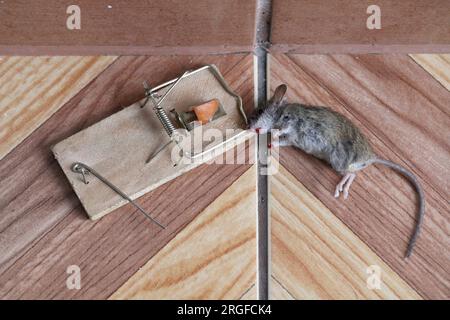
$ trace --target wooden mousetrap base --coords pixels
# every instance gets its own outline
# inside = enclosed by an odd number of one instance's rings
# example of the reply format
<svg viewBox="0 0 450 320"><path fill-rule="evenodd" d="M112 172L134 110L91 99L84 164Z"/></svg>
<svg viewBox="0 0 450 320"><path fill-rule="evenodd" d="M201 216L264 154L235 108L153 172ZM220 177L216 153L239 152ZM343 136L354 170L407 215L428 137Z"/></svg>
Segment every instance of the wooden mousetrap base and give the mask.
<svg viewBox="0 0 450 320"><path fill-rule="evenodd" d="M170 140L156 116L151 102L141 109L142 100L128 107L60 142L51 149L86 211L90 219L95 220L120 207L128 202L93 175L87 176L89 183L85 184L80 174L72 171L71 167L76 162L81 162L92 168L130 197L135 199L218 155L251 137L253 133L241 130L227 135L227 142L222 148L210 149L219 143L208 144L203 155L188 163L182 162L175 167L171 157L172 145L164 149L149 164L144 163L152 153ZM189 107L217 98L227 114L201 127L203 131L209 128L216 128L225 136L225 129L245 129L245 119L242 113L241 100L229 90L217 75L213 66L207 66L191 72L185 76L167 97L162 105L167 112L174 108L179 112L188 111ZM153 89L159 94L163 95L172 81Z"/></svg>

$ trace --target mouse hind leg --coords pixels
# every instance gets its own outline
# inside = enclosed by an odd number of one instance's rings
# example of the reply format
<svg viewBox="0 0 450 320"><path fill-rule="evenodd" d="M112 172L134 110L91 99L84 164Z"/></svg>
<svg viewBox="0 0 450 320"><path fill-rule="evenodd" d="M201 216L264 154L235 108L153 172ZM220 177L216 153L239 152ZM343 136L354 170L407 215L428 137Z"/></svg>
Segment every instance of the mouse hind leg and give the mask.
<svg viewBox="0 0 450 320"><path fill-rule="evenodd" d="M337 198L338 198L341 192L343 193L344 197L344 199L347 199L349 194L349 189L352 183L356 176L356 174L354 173L346 173L336 187L334 196Z"/></svg>

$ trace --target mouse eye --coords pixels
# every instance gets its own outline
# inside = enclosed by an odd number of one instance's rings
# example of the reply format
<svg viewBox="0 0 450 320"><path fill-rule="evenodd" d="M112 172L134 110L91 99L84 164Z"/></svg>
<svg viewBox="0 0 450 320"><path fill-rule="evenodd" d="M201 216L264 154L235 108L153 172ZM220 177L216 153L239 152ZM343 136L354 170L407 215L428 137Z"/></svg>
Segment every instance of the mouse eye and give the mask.
<svg viewBox="0 0 450 320"><path fill-rule="evenodd" d="M282 118L283 121L287 121L291 118L287 115L284 115Z"/></svg>

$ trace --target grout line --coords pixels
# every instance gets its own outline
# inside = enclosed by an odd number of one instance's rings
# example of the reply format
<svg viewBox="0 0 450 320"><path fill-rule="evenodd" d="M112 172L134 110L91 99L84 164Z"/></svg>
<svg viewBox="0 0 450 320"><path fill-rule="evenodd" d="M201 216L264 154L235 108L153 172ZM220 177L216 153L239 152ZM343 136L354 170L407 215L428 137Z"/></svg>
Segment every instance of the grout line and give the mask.
<svg viewBox="0 0 450 320"><path fill-rule="evenodd" d="M238 299L238 300L242 300L243 297L254 288L256 284L254 284L256 283L252 284L249 288L244 291Z"/></svg>
<svg viewBox="0 0 450 320"><path fill-rule="evenodd" d="M257 214L257 280L256 284L258 300L269 300L270 258L270 232L269 223L268 188L268 177L266 173L267 169L268 157L267 139L262 138L261 135L257 135L256 153L257 155L257 168L258 172L257 179L257 195L258 199ZM270 38L270 29L272 2L271 0L257 0L256 14L255 45L254 55L255 55L254 73L256 74L255 79L255 98L256 106L266 102L267 96L267 48Z"/></svg>
<svg viewBox="0 0 450 320"><path fill-rule="evenodd" d="M408 54L408 57L417 65L428 74L436 81L437 81L439 85L443 87L445 90L450 91L443 82L439 79L430 71L426 69L423 63L419 61L414 57L416 55L414 54ZM439 54L434 54L437 55Z"/></svg>
<svg viewBox="0 0 450 320"><path fill-rule="evenodd" d="M271 277L273 281L275 281L281 288L285 290L288 295L291 296L293 300L298 300L278 279L276 277L272 275Z"/></svg>

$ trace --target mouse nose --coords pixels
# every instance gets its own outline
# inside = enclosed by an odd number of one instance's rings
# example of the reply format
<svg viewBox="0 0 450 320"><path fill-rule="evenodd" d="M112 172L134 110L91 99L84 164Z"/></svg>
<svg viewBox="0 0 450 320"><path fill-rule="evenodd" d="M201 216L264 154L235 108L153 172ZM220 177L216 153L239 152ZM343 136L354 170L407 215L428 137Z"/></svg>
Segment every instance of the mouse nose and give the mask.
<svg viewBox="0 0 450 320"><path fill-rule="evenodd" d="M257 134L262 134L263 132L261 131L263 131L261 127L257 127L259 128L251 128L247 130L249 130L256 133Z"/></svg>
<svg viewBox="0 0 450 320"><path fill-rule="evenodd" d="M257 127L259 128L251 128L247 129L249 130L256 133L257 134L259 134L261 130L261 128Z"/></svg>

